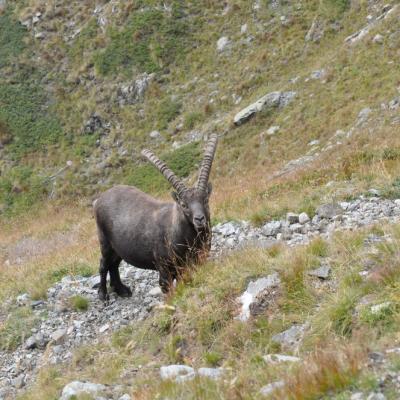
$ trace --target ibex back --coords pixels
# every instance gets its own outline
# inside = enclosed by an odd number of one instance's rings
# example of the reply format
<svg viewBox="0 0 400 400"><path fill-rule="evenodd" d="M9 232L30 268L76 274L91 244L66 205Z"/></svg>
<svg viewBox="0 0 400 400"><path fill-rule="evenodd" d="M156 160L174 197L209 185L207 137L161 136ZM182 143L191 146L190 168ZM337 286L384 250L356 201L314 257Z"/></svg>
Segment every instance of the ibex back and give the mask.
<svg viewBox="0 0 400 400"><path fill-rule="evenodd" d="M217 135L213 134L209 139L200 169L197 185L188 189L183 183L167 166L148 150L143 150L142 154L157 168L176 190L171 193L175 202L166 202L160 201L144 193L135 187L122 185L116 186L103 193L95 203L94 209L101 251L99 298L103 300L108 299L107 288L107 274L110 274L110 285L118 295L126 297L133 295L131 290L121 282L118 268L121 260L139 268L159 271L159 283L164 293L168 291L171 283L178 275L179 269L189 263L196 262L200 256L210 249L211 239L209 200L211 185L208 181L217 143Z"/></svg>

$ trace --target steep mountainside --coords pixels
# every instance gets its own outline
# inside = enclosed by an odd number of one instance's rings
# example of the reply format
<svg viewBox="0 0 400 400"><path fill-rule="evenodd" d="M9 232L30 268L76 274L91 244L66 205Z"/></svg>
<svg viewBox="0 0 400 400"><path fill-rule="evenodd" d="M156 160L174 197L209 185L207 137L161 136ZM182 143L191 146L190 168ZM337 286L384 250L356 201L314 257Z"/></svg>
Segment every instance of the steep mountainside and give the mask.
<svg viewBox="0 0 400 400"><path fill-rule="evenodd" d="M82 1L0 0L0 399L68 399L71 392L81 399L248 399L269 397L279 399L398 399L400 376L399 342L400 302L399 259L400 171L400 3L377 0L193 0L88 0ZM98 302L94 288L99 253L91 205L98 194L116 183L131 184L162 198L169 198L170 187L162 176L139 156L144 146L151 149L188 183L194 183L205 140L215 131L220 138L211 178L214 186L211 203L214 236L211 259L188 275L166 299L160 295L154 275L122 265L123 276L135 290L132 299L115 298L106 306ZM179 378L171 364L181 364Z"/></svg>

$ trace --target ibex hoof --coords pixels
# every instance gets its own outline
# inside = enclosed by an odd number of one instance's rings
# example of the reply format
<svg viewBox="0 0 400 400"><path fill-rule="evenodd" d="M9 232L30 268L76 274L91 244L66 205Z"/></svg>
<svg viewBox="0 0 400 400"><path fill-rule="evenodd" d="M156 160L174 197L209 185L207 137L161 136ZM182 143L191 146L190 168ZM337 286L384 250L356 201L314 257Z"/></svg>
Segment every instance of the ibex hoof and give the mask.
<svg viewBox="0 0 400 400"><path fill-rule="evenodd" d="M107 302L108 302L110 298L108 293L100 289L99 288L98 294L100 301Z"/></svg>
<svg viewBox="0 0 400 400"><path fill-rule="evenodd" d="M123 297L130 297L132 296L132 292L130 288L127 286L122 284L122 285L115 287L114 290L117 294L118 296Z"/></svg>

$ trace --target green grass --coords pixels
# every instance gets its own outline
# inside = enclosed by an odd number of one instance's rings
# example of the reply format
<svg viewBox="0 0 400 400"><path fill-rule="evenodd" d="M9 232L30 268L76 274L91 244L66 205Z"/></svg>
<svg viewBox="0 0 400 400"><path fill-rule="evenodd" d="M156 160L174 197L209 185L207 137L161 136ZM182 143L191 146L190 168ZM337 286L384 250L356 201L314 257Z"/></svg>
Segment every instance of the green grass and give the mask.
<svg viewBox="0 0 400 400"><path fill-rule="evenodd" d="M146 192L155 193L159 193L170 189L170 185L155 167L149 163L149 164L140 165L133 169L129 166L129 170L125 175L124 182L127 184L136 186ZM192 143L187 145L183 146L176 150L167 154L160 156L178 177L184 178L189 176L189 174L195 170L200 160L201 155L198 143Z"/></svg>
<svg viewBox="0 0 400 400"><path fill-rule="evenodd" d="M45 199L51 189L50 181L49 183L42 177L37 175L36 171L29 167L25 166L18 166L4 173L0 180L0 213L8 217L26 212L34 205L40 201Z"/></svg>
<svg viewBox="0 0 400 400"><path fill-rule="evenodd" d="M46 151L47 146L57 144L63 136L63 132L59 122L56 116L51 114L48 109L48 99L45 92L38 84L30 82L8 83L0 81L0 120L8 129L11 135L11 143L7 146L8 153L17 159L27 153L36 151L40 153Z"/></svg>
<svg viewBox="0 0 400 400"><path fill-rule="evenodd" d="M94 59L97 71L103 75L115 74L119 72L129 73L133 66L142 72L157 72L183 57L189 35L189 27L183 16L183 2L175 1L172 5L172 10L170 14L152 7L132 13L125 27L121 29L114 27L109 30L109 43L105 49L97 53Z"/></svg>
<svg viewBox="0 0 400 400"><path fill-rule="evenodd" d="M37 320L30 307L21 307L10 311L5 322L0 325L0 350L7 351L13 351L31 335L31 330L34 326Z"/></svg>
<svg viewBox="0 0 400 400"><path fill-rule="evenodd" d="M87 310L89 306L89 302L87 298L84 297L79 295L74 295L76 296L72 296L69 300L71 307L76 311L85 311Z"/></svg>
<svg viewBox="0 0 400 400"><path fill-rule="evenodd" d="M14 59L23 52L27 45L23 42L26 35L26 28L16 21L15 17L12 13L11 6L8 6L9 10L0 16L0 69L8 65Z"/></svg>

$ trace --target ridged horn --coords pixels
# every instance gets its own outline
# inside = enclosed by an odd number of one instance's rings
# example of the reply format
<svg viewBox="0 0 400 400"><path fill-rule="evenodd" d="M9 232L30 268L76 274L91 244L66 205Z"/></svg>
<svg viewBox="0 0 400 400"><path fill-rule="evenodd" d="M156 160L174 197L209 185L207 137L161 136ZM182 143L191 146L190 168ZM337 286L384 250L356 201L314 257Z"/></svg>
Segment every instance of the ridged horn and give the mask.
<svg viewBox="0 0 400 400"><path fill-rule="evenodd" d="M197 185L197 189L202 191L206 191L211 168L215 153L217 144L218 138L217 134L212 134L209 139L205 150L204 155L199 174Z"/></svg>
<svg viewBox="0 0 400 400"><path fill-rule="evenodd" d="M186 191L187 189L177 176L168 168L166 164L155 156L150 150L145 149L140 153L149 160L163 175L177 192L179 195Z"/></svg>

